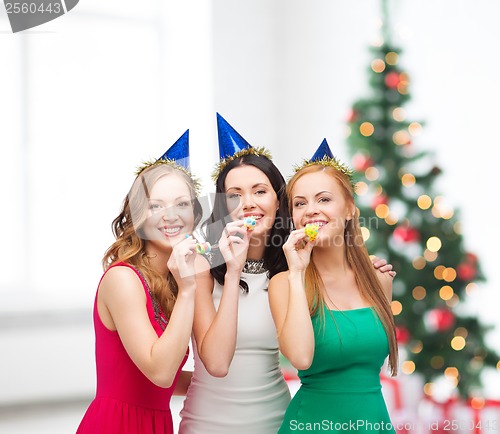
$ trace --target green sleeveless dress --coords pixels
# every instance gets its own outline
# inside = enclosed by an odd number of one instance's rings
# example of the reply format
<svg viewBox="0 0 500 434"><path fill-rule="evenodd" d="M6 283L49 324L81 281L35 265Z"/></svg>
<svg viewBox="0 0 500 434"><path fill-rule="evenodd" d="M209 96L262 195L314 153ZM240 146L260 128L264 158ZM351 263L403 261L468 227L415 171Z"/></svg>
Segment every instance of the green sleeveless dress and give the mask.
<svg viewBox="0 0 500 434"><path fill-rule="evenodd" d="M379 434L395 434L381 390L380 375L381 368L389 352L388 340L381 321L372 307L339 311L325 309L323 322L318 314L312 317L315 340L315 352L312 364L307 370L299 371L301 386L288 406L285 417L278 434L305 432L343 432Z"/></svg>

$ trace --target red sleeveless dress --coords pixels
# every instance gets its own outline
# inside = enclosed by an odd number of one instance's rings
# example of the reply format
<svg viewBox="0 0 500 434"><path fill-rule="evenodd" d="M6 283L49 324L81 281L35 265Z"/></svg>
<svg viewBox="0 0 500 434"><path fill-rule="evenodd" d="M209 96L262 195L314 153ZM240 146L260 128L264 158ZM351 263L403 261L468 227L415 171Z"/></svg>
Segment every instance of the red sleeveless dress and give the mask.
<svg viewBox="0 0 500 434"><path fill-rule="evenodd" d="M187 353L178 371L174 383L170 388L162 388L154 384L137 368L128 355L116 331L112 331L105 327L98 314L96 294L93 313L96 342L96 360L97 382L96 396L88 408L77 430L77 434L174 434L170 404L170 400L182 367L186 361ZM117 263L112 266L125 266L131 268L141 279L146 295L146 306L151 323L159 337L162 333L167 323L158 305L152 298L147 284L142 275L133 267L126 263Z"/></svg>

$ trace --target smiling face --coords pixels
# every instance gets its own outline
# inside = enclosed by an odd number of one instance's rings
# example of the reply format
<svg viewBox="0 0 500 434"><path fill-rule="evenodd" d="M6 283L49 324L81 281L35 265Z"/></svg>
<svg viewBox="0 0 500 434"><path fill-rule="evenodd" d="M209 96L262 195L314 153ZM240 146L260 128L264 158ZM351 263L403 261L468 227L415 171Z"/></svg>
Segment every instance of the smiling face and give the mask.
<svg viewBox="0 0 500 434"><path fill-rule="evenodd" d="M274 223L278 206L278 199L269 179L263 172L254 166L248 165L241 165L230 170L227 175L225 182L226 204L232 220L240 220L249 216L254 216L256 220L256 224L251 237L267 234L271 229Z"/></svg>
<svg viewBox="0 0 500 434"><path fill-rule="evenodd" d="M325 171L318 171L303 174L295 181L290 191L290 197L291 209L294 226L298 229L302 228L309 224L313 223L319 226L317 245L322 246L343 244L346 221L351 219L355 210L353 203L347 201L341 186L335 177Z"/></svg>
<svg viewBox="0 0 500 434"><path fill-rule="evenodd" d="M186 234L191 234L194 227L194 217L193 202L188 185L182 177L174 173L170 173L160 177L150 190L148 202L148 213L142 229L147 245L148 250L153 250L158 249L163 250L170 249L179 242L185 238Z"/></svg>

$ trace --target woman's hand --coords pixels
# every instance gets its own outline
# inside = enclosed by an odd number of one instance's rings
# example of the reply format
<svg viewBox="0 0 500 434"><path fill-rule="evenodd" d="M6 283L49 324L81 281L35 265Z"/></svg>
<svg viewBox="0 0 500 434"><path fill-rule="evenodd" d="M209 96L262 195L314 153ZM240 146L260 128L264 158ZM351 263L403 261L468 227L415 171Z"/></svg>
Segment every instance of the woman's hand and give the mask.
<svg viewBox="0 0 500 434"><path fill-rule="evenodd" d="M227 224L221 237L218 244L221 253L226 263L228 272L229 271L240 273L244 266L247 257L250 235L242 220L238 220Z"/></svg>
<svg viewBox="0 0 500 434"><path fill-rule="evenodd" d="M190 235L173 247L173 249L167 264L170 271L178 284L180 289L183 287L192 286L194 289L195 283L195 273L196 275L194 264L196 256L196 240Z"/></svg>
<svg viewBox="0 0 500 434"><path fill-rule="evenodd" d="M375 269L382 273L386 273L393 278L396 276L396 271L391 270L393 269L393 268L392 264L386 263L388 262L384 259L376 257L378 256L371 255L370 258Z"/></svg>
<svg viewBox="0 0 500 434"><path fill-rule="evenodd" d="M292 231L288 239L282 247L284 251L290 272L304 272L310 261L311 253L315 243L313 242L307 241L304 228Z"/></svg>

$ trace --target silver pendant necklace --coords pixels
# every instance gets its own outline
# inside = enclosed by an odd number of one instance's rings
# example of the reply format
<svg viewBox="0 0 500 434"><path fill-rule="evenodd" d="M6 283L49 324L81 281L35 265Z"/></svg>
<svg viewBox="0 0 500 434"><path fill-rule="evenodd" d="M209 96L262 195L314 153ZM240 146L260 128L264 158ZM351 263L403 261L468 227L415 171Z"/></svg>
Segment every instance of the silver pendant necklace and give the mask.
<svg viewBox="0 0 500 434"><path fill-rule="evenodd" d="M267 271L264 266L264 260L262 259L257 260L249 259L247 260L246 260L242 271L243 273L254 274L259 274L263 273Z"/></svg>

